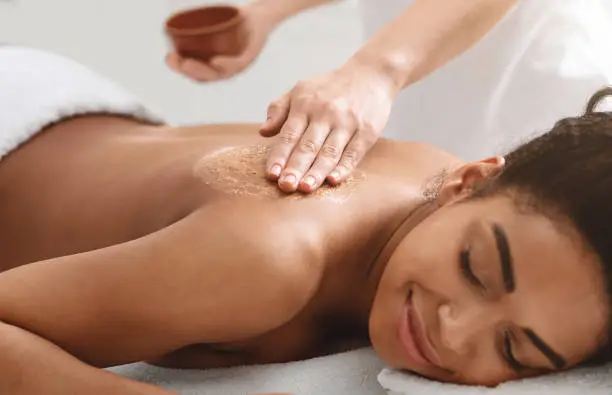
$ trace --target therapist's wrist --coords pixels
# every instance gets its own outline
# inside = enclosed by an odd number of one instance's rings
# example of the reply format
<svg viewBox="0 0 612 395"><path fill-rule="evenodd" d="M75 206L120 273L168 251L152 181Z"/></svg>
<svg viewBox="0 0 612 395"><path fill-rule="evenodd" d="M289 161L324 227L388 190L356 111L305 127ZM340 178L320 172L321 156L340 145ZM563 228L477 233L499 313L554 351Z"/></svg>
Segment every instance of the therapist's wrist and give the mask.
<svg viewBox="0 0 612 395"><path fill-rule="evenodd" d="M339 0L250 0L246 5L257 8L261 13L265 14L270 23L274 26L276 26L296 15L311 8L334 2Z"/></svg>
<svg viewBox="0 0 612 395"><path fill-rule="evenodd" d="M273 30L287 18L286 13L282 6L275 0L252 0L243 5L249 12L257 15L257 20L261 23L265 24L268 30Z"/></svg>
<svg viewBox="0 0 612 395"><path fill-rule="evenodd" d="M376 54L372 54L365 52L358 52L347 61L344 67L353 68L355 67L367 70L372 74L383 80L388 84L390 89L396 94L412 82L411 79L414 62L411 62L404 54L388 54L384 55Z"/></svg>
<svg viewBox="0 0 612 395"><path fill-rule="evenodd" d="M294 6L290 0L251 0L245 5L255 12L272 28L276 27L288 19L301 11Z"/></svg>

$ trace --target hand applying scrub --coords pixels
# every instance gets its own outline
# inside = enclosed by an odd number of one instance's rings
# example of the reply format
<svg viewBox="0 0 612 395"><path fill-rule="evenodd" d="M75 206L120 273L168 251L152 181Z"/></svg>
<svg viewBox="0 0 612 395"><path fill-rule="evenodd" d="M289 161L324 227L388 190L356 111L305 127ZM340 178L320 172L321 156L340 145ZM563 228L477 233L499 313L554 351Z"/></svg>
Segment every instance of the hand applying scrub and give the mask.
<svg viewBox="0 0 612 395"><path fill-rule="evenodd" d="M281 190L290 193L297 190L308 193L314 191L326 181L333 185L345 181L380 136L389 117L391 108L398 91L423 78L469 48L483 36L510 10L517 0L414 0L404 12L380 30L342 67L327 74L299 82L293 89L269 106L266 120L259 133L268 137L279 135L267 161L267 177L277 181Z"/></svg>
<svg viewBox="0 0 612 395"><path fill-rule="evenodd" d="M268 119L259 132L266 137L279 136L269 156L266 176L277 181L284 192L312 192L325 182L336 184L347 178L381 134L398 91L418 81L468 49L481 38L516 4L518 0L406 0L407 9L380 30L338 70L300 82L289 92L269 106ZM236 57L218 57L205 64L191 59L183 59L172 53L166 58L171 68L197 81L212 81L230 77L242 71L255 60L264 46L268 36L280 23L303 11L333 0L252 0L243 6L251 31L251 38L247 51ZM386 1L380 1L380 7L385 7Z"/></svg>
<svg viewBox="0 0 612 395"><path fill-rule="evenodd" d="M346 179L379 137L387 121L398 88L389 77L374 67L354 59L338 70L298 83L291 91L269 106L267 120L259 132L264 136L279 135L278 142L271 151L267 164L269 179L278 180L279 188L286 192L293 192L298 189L303 192L314 191L326 181L335 185Z"/></svg>

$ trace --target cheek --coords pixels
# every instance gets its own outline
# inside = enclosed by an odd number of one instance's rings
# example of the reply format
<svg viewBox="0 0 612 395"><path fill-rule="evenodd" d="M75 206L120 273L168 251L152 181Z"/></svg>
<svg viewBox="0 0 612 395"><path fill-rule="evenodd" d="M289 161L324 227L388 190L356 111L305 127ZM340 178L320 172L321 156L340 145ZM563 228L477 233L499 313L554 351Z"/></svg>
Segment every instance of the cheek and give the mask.
<svg viewBox="0 0 612 395"><path fill-rule="evenodd" d="M590 288L584 287L581 292L568 282L563 290L558 290L553 279L547 283L543 279L539 284L535 284L526 292L516 294L514 304L517 320L530 327L554 349L564 356L570 366L579 363L595 351L599 345L606 330L609 310L602 299L601 293L595 285Z"/></svg>
<svg viewBox="0 0 612 395"><path fill-rule="evenodd" d="M417 283L422 287L433 290L448 291L456 288L460 284L459 255L461 241L458 231L444 226L439 220L429 224L423 224L422 228L417 228L403 240L391 262L390 270L394 281L412 282Z"/></svg>

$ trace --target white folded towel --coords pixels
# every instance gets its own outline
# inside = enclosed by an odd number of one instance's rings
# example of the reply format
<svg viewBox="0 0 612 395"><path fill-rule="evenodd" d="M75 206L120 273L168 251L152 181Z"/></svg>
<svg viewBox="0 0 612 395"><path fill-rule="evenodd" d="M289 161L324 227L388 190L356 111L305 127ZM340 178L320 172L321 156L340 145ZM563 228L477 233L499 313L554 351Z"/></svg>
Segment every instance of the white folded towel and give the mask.
<svg viewBox="0 0 612 395"><path fill-rule="evenodd" d="M413 375L395 370L385 369L378 375L378 381L387 391L388 395L608 395L612 394L612 363L605 366L590 368L583 368L521 380L511 381L502 384L494 388L490 388L447 384L435 382Z"/></svg>
<svg viewBox="0 0 612 395"><path fill-rule="evenodd" d="M151 123L160 123L161 119L148 110L137 98L115 84L75 61L50 53L35 49L9 46L0 46L0 159L49 125L65 118L92 113L105 113L128 116Z"/></svg>

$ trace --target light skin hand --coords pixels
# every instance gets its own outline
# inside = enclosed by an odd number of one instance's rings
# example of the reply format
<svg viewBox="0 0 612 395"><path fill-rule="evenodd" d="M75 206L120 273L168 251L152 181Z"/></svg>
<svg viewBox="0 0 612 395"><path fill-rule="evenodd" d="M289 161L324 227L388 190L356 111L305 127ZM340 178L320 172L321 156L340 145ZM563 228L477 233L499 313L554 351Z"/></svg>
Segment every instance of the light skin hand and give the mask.
<svg viewBox="0 0 612 395"><path fill-rule="evenodd" d="M270 153L267 170L268 177L279 182L280 189L286 192L313 192L326 180L333 185L345 180L380 135L388 119L393 100L398 91L428 75L473 45L485 34L516 4L518 0L415 0L404 12L381 29L339 70L298 83L290 92L269 106L267 120L259 132L264 136L279 135L279 140Z"/></svg>
<svg viewBox="0 0 612 395"><path fill-rule="evenodd" d="M271 16L258 2L250 2L242 6L242 11L245 16L249 32L248 39L248 43L245 50L241 54L234 56L217 55L206 62L194 59L184 58L176 52L170 52L166 57L166 62L169 67L177 73L182 74L195 81L200 82L209 82L231 78L247 69L258 58L266 43L269 35L276 25Z"/></svg>
<svg viewBox="0 0 612 395"><path fill-rule="evenodd" d="M390 79L375 69L361 64L357 61L351 61L338 70L300 82L291 91L269 106L267 120L259 131L265 137L278 136L278 142L274 145L267 162L267 175L269 179L277 181L280 189L288 193L299 191L306 193L313 192L325 182L335 185L346 179L379 137L387 121L397 90Z"/></svg>
<svg viewBox="0 0 612 395"><path fill-rule="evenodd" d="M231 78L247 69L257 58L265 46L268 37L278 25L295 15L305 10L332 2L334 0L251 0L240 6L245 17L249 32L248 44L244 52L236 56L225 56L219 55L206 62L184 58L175 52L170 52L166 58L167 65L176 72L184 75L197 82L209 82Z"/></svg>

